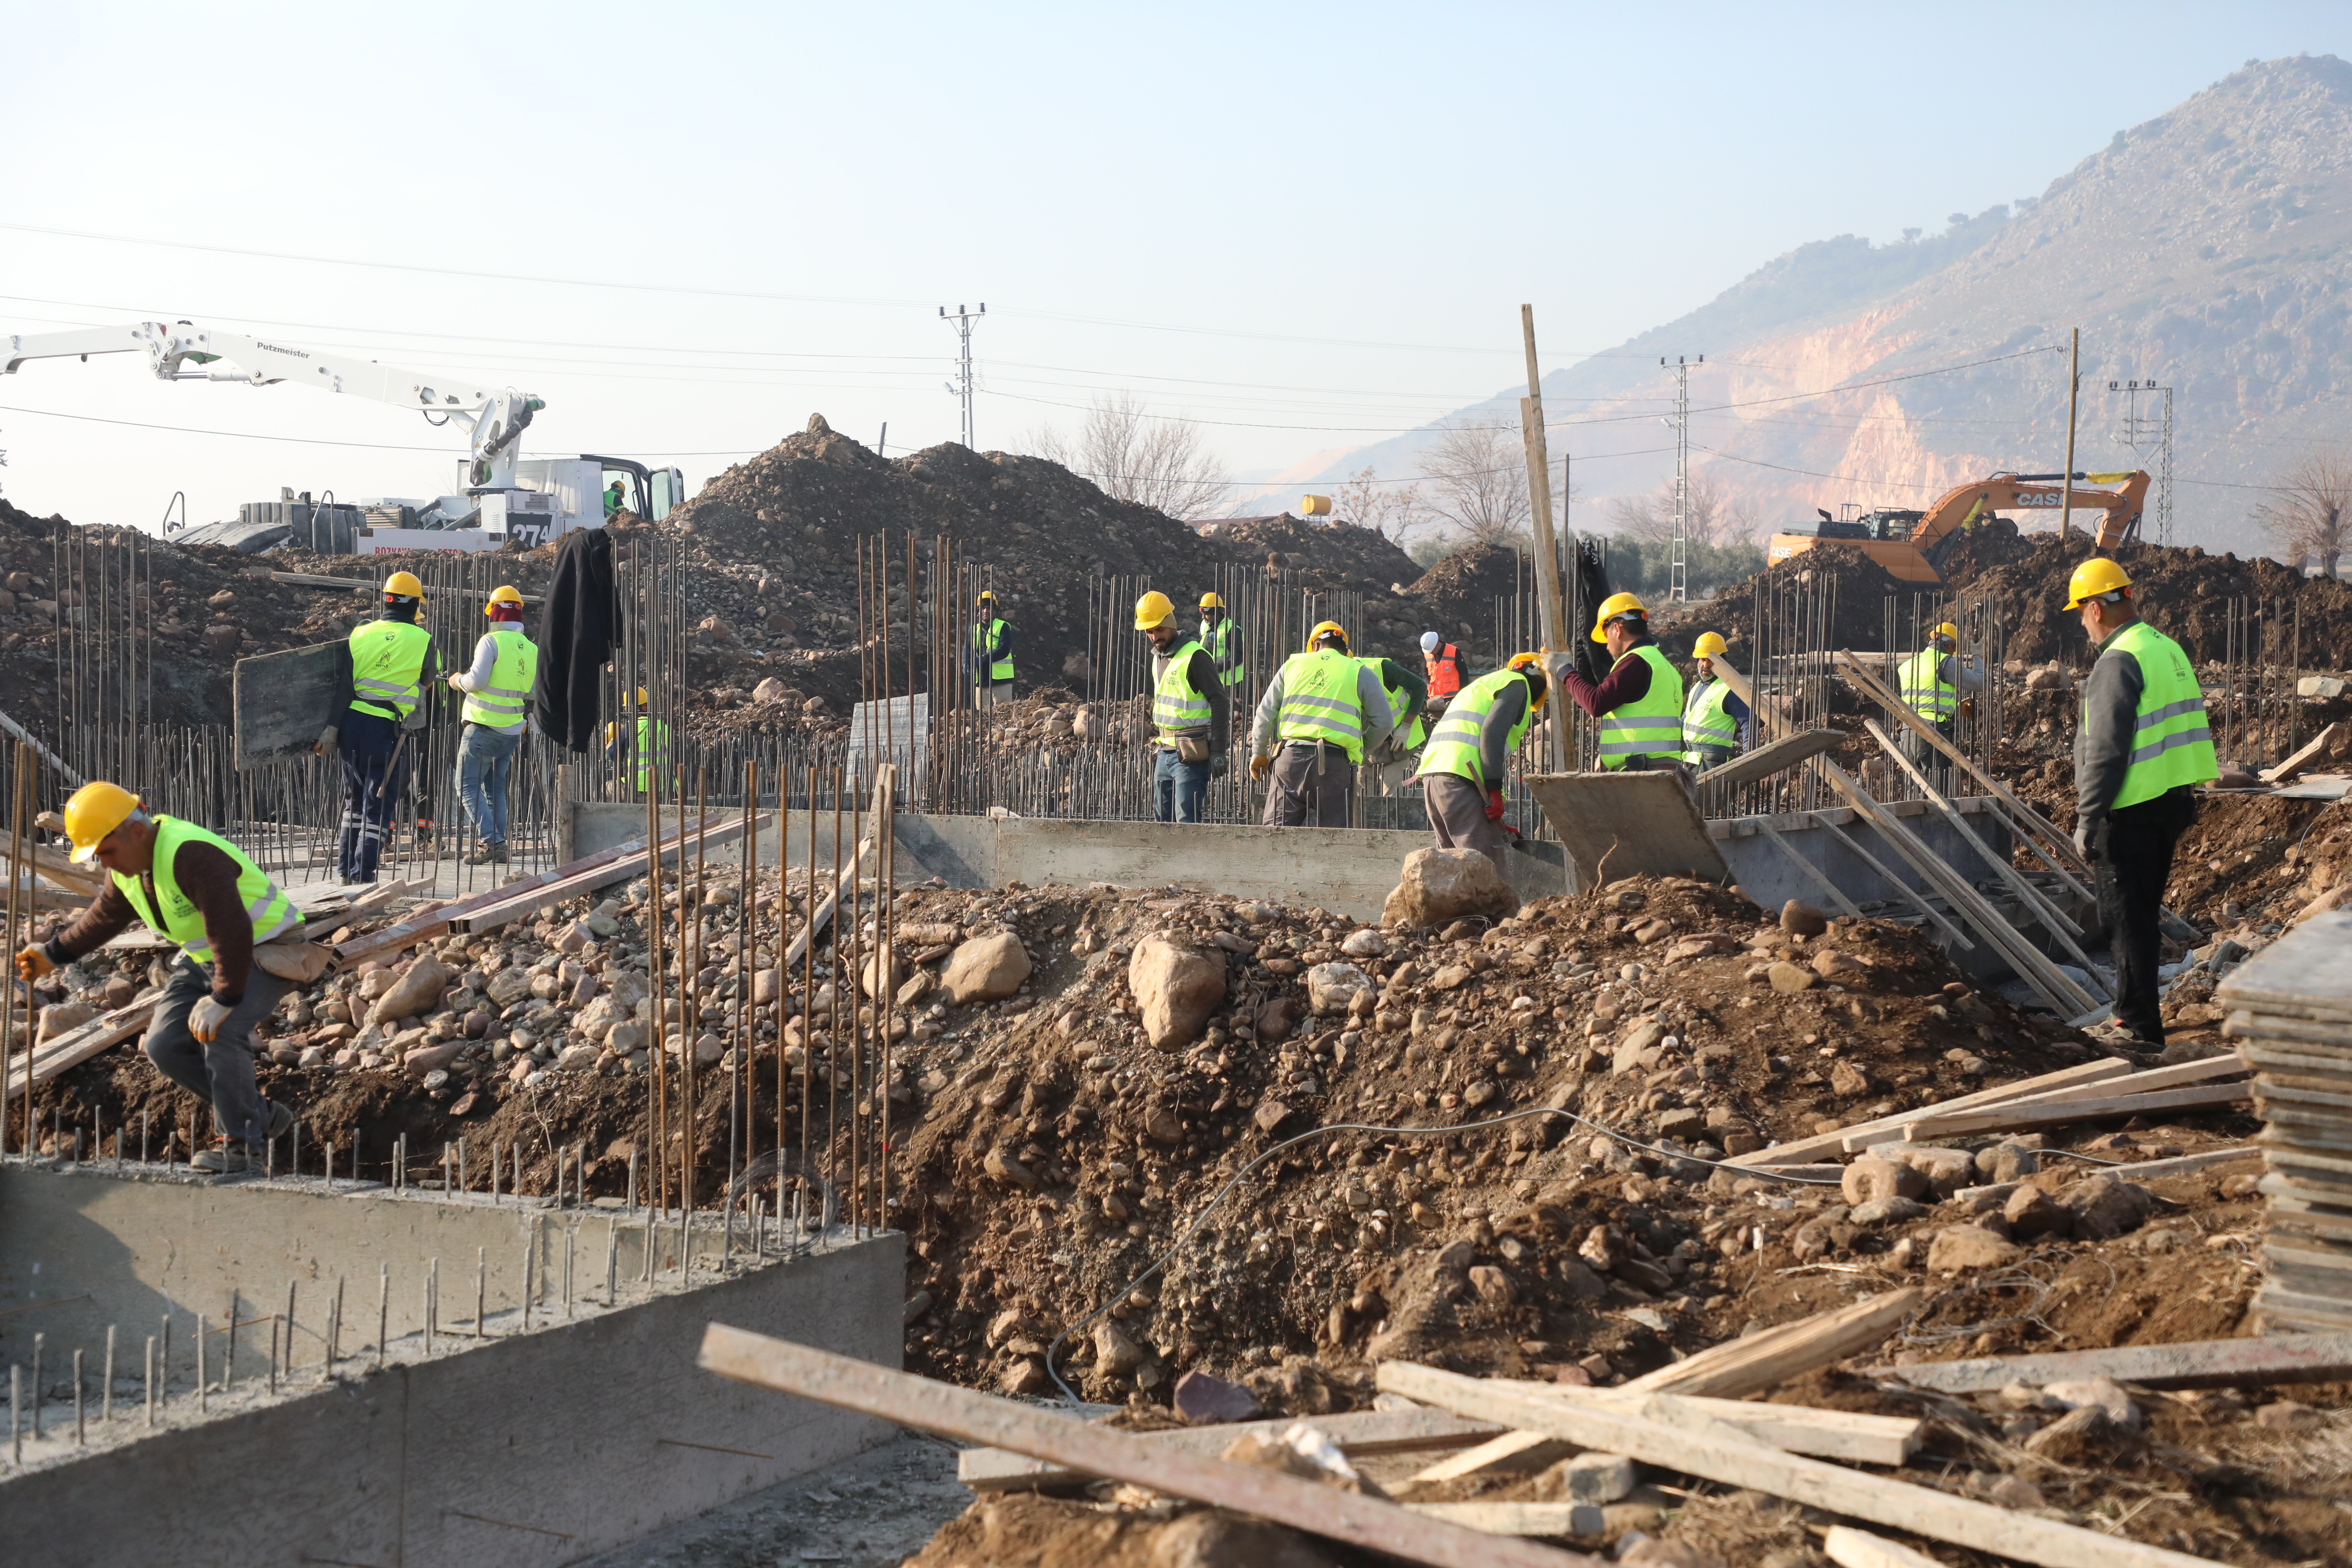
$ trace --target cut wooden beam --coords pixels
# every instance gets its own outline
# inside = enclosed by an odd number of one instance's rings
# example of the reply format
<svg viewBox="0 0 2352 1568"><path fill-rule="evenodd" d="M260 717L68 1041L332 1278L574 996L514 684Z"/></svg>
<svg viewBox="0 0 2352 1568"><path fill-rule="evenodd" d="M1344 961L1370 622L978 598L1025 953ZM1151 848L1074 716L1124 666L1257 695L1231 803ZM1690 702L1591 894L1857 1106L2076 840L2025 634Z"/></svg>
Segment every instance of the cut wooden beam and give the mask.
<svg viewBox="0 0 2352 1568"><path fill-rule="evenodd" d="M2158 1068L2088 1085L2079 1085L2047 1090L2002 1103L2012 1106L2032 1106L2150 1091L2241 1075L2252 1069L2233 1053Z"/></svg>
<svg viewBox="0 0 2352 1568"><path fill-rule="evenodd" d="M1838 911L1849 917L1860 918L1860 911L1842 889L1830 880L1822 870L1800 855L1769 822L1758 821L1758 833L1809 881L1827 897Z"/></svg>
<svg viewBox="0 0 2352 1568"><path fill-rule="evenodd" d="M1606 1515L1598 1504L1567 1502L1472 1502L1405 1504L1413 1514L1491 1534L1509 1537L1558 1538L1600 1534L1606 1527Z"/></svg>
<svg viewBox="0 0 2352 1568"><path fill-rule="evenodd" d="M1923 1142L1981 1133L2027 1130L2082 1121L2124 1119L2137 1115L2217 1107L2252 1099L2253 1087L2251 1082L2200 1085L2140 1094L2039 1105L2000 1106L1948 1116L1918 1120L1905 1123L1902 1135L1908 1142Z"/></svg>
<svg viewBox="0 0 2352 1568"><path fill-rule="evenodd" d="M1482 1476L1538 1470L1573 1451L1573 1446L1538 1433L1513 1431L1503 1433L1431 1465L1412 1476L1407 1484L1416 1486L1439 1484Z"/></svg>
<svg viewBox="0 0 2352 1568"><path fill-rule="evenodd" d="M1906 1463L1924 1442L1925 1422L1912 1417L1877 1415L1795 1405L1677 1394L1709 1415L1784 1451L1895 1467ZM1568 1387L1528 1380L1494 1380L1550 1397L1633 1407L1650 1395L1633 1385L1612 1388ZM1516 1437L1549 1441L1536 1434L1511 1434Z"/></svg>
<svg viewBox="0 0 2352 1568"><path fill-rule="evenodd" d="M1823 1542L1823 1553L1841 1568L1945 1568L1937 1559L1895 1542L1844 1525L1831 1525Z"/></svg>
<svg viewBox="0 0 2352 1568"><path fill-rule="evenodd" d="M2275 766L2259 771L2259 775L2263 781L2275 785L2291 782L2315 758L2326 750L2333 741L2337 726L2331 722L2315 738Z"/></svg>
<svg viewBox="0 0 2352 1568"><path fill-rule="evenodd" d="M2317 1333L2126 1346L2078 1352L2015 1355L1865 1368L1861 1374L1955 1394L1996 1391L2013 1380L2038 1385L2068 1380L2102 1377L2158 1388L2258 1386L2274 1384L2341 1381L2352 1377L2352 1333Z"/></svg>
<svg viewBox="0 0 2352 1568"><path fill-rule="evenodd" d="M648 850L643 838L633 839L591 860L603 862L557 868L551 881L534 887L499 889L494 901L446 911L451 931L472 933L485 931L528 916L544 905L588 894L603 887L640 875L656 852L665 863L684 854L690 843L705 848L720 847L744 837L748 825L739 816L723 819L710 814L695 826L682 826L676 834L661 840L656 850ZM763 813L757 821L763 828L772 818Z"/></svg>
<svg viewBox="0 0 2352 1568"><path fill-rule="evenodd" d="M707 1326L697 1362L719 1375L969 1442L992 1445L1171 1495L1235 1510L1345 1543L1440 1568L1601 1568L1595 1558L1562 1552L1414 1515L1392 1502L1337 1489L1270 1469L1189 1452L1034 1409L1019 1403L714 1322Z"/></svg>
<svg viewBox="0 0 2352 1568"><path fill-rule="evenodd" d="M1408 1411L1370 1411L1213 1425L1136 1435L1146 1442L1185 1451L1218 1455L1244 1434L1276 1436L1302 1419L1329 1437L1349 1456L1454 1447L1490 1440L1498 1431L1492 1424L1469 1420L1444 1412L1420 1409ZM992 1491L1084 1484L1096 1478L1095 1473L1030 1458L1000 1447L963 1449L958 1456L958 1480L973 1490Z"/></svg>
<svg viewBox="0 0 2352 1568"><path fill-rule="evenodd" d="M1754 1489L1797 1503L2047 1568L2213 1568L2209 1561L1768 1447L1663 1395L1648 1401L1640 1415L1616 1406L1551 1400L1429 1367L1389 1362L1377 1369L1380 1388L1478 1417L1503 1422L1736 1488Z"/></svg>
<svg viewBox="0 0 2352 1568"><path fill-rule="evenodd" d="M1836 1154L1845 1150L1845 1141L1857 1135L1888 1129L1897 1137L1906 1121L1995 1103L2006 1103L2047 1089L2119 1078L2135 1072L2135 1065L2126 1060L2110 1058L2001 1085L1910 1110L1858 1123L1852 1126L1728 1158L1724 1163L1733 1166L1759 1167L1803 1163L1823 1154Z"/></svg>
<svg viewBox="0 0 2352 1568"><path fill-rule="evenodd" d="M1918 1288L1906 1287L1722 1343L1627 1382L1622 1388L1645 1394L1664 1393L1736 1398L1769 1390L1789 1380L1877 1345L1916 1310L1926 1294Z"/></svg>
<svg viewBox="0 0 2352 1568"><path fill-rule="evenodd" d="M1811 757L1835 749L1845 741L1845 731L1834 729L1818 729L1790 734L1696 775L1697 784L1740 785L1802 763Z"/></svg>
<svg viewBox="0 0 2352 1568"><path fill-rule="evenodd" d="M142 1033L163 992L160 988L149 988L133 1001L76 1027L35 1048L28 1081L36 1086ZM5 1094L0 1094L0 1104L20 1090L25 1074L13 1072L6 1076Z"/></svg>
<svg viewBox="0 0 2352 1568"><path fill-rule="evenodd" d="M109 879L103 869L90 865L75 865L66 853L51 847L28 843L26 857L31 870L61 889L89 898L94 898L103 892ZM15 859L8 847L0 845L0 864L10 863Z"/></svg>

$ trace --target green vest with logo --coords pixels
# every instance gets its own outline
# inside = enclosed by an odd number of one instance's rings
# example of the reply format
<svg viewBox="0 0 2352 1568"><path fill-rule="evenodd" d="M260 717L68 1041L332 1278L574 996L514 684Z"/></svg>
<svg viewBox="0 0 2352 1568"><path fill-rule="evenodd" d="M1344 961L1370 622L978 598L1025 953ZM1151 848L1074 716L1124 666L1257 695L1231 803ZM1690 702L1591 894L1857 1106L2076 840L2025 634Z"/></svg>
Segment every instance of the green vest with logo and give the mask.
<svg viewBox="0 0 2352 1568"><path fill-rule="evenodd" d="M1176 734L1206 731L1212 721L1212 710L1207 696L1194 688L1189 676L1192 656L1203 650L1199 641L1185 641L1168 656L1167 663L1154 689L1153 721L1161 749L1171 749Z"/></svg>
<svg viewBox="0 0 2352 1568"><path fill-rule="evenodd" d="M201 912L175 881L175 863L178 848L192 841L206 843L224 852L238 868L237 893L252 923L255 943L268 941L303 922L301 914L271 879L229 840L184 820L160 815L153 818L154 838L151 878L161 907L150 907L141 877L110 872L112 882L149 927L181 945L183 952L194 963L210 963L215 952Z"/></svg>
<svg viewBox="0 0 2352 1568"><path fill-rule="evenodd" d="M1651 667L1651 680L1644 695L1601 716L1599 722L1600 762L1602 771L1619 771L1636 756L1653 756L1679 761L1682 753L1683 683L1679 672L1654 645L1643 645L1629 650L1617 663L1638 657Z"/></svg>
<svg viewBox="0 0 2352 1568"><path fill-rule="evenodd" d="M430 633L411 623L383 618L356 627L349 636L354 710L402 721L413 712L421 699L420 679L432 640Z"/></svg>
<svg viewBox="0 0 2352 1568"><path fill-rule="evenodd" d="M1238 685L1245 674L1241 655L1240 639L1234 622L1230 616L1223 616L1213 625L1203 624L1199 640L1219 668L1221 681L1227 686Z"/></svg>
<svg viewBox="0 0 2352 1568"><path fill-rule="evenodd" d="M1507 736L1506 755L1517 751L1533 720L1532 690L1523 673L1507 668L1489 672L1463 688L1453 699L1430 738L1416 776L1450 773L1464 778L1481 791L1491 787L1483 772L1481 739L1486 721L1502 693L1516 682L1529 697L1520 718Z"/></svg>
<svg viewBox="0 0 2352 1568"><path fill-rule="evenodd" d="M1946 657L1932 643L1902 663L1899 674L1900 693L1905 702L1916 713L1937 724L1952 718L1958 710L1958 699L1957 689L1941 678L1941 665Z"/></svg>
<svg viewBox="0 0 2352 1568"><path fill-rule="evenodd" d="M506 626L488 633L498 651L488 686L467 694L462 711L463 721L499 730L509 730L525 722L527 700L534 680L539 656L535 645L519 626Z"/></svg>
<svg viewBox="0 0 2352 1568"><path fill-rule="evenodd" d="M1727 713L1727 703L1731 694L1727 684L1719 679L1707 679L1691 689L1683 714L1682 730L1685 762L1697 768L1706 765L1700 748L1737 749L1738 742L1738 721Z"/></svg>
<svg viewBox="0 0 2352 1568"><path fill-rule="evenodd" d="M1363 717L1357 687L1360 668L1355 659L1332 648L1321 648L1292 656L1280 671L1283 698L1278 712L1278 736L1282 742L1327 742L1342 750L1354 765L1362 762Z"/></svg>
<svg viewBox="0 0 2352 1568"><path fill-rule="evenodd" d="M975 668L987 661L989 672L985 684L995 684L1012 681L1015 677L1013 661L1008 657L996 657L1007 625L1002 618L995 618L983 626L975 625L971 633ZM975 684L984 684L976 679Z"/></svg>
<svg viewBox="0 0 2352 1568"><path fill-rule="evenodd" d="M2128 767L2111 809L2119 809L2150 800L2177 787L2211 782L2219 777L2217 759L2194 668L2177 643L2142 620L2116 634L2105 651L2127 653L2137 660L2144 681L2136 714Z"/></svg>

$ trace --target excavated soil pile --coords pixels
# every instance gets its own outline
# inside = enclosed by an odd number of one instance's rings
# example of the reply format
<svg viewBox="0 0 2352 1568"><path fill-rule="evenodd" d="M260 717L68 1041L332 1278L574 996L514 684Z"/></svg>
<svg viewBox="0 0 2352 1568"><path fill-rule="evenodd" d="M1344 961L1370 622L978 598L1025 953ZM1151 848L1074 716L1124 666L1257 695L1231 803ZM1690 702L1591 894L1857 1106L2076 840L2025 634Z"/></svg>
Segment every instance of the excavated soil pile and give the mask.
<svg viewBox="0 0 2352 1568"><path fill-rule="evenodd" d="M1884 598L1900 595L1906 610L1910 589L1851 545L1827 542L1773 564L1706 599L1655 619L1660 644L1677 658L1687 659L1698 634L1712 630L1723 636L1735 664L1754 649L1754 631L1760 604L1769 615L1771 594L1820 594L1823 576L1835 587L1834 619L1826 631L1831 646L1863 651L1882 651L1885 641ZM1801 634L1810 642L1822 634L1807 627Z"/></svg>
<svg viewBox="0 0 2352 1568"><path fill-rule="evenodd" d="M1486 668L1499 663L1517 648L1497 649L1495 645L1497 602L1522 593L1534 602L1534 568L1531 559L1506 544L1471 544L1444 556L1409 584L1412 609L1423 618L1418 630L1435 630L1448 640L1458 642L1473 660ZM1419 652L1417 641L1409 651L1416 658Z"/></svg>
<svg viewBox="0 0 2352 1568"><path fill-rule="evenodd" d="M1255 559L1292 571L1310 589L1360 592L1369 595L1408 592L1423 570L1404 551L1378 531L1344 523L1318 525L1286 512L1278 516L1227 525L1215 531L1213 541L1232 556L1242 561Z"/></svg>

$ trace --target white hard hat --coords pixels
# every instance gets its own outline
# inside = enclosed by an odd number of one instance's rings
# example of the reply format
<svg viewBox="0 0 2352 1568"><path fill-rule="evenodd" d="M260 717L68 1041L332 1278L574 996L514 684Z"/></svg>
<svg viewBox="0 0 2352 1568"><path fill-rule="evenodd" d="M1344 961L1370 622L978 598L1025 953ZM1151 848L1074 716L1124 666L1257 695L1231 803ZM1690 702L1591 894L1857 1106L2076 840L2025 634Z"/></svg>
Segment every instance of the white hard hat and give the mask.
<svg viewBox="0 0 2352 1568"><path fill-rule="evenodd" d="M1424 654L1434 654L1441 645L1441 639L1438 634L1433 631L1423 633L1421 639L1421 647Z"/></svg>

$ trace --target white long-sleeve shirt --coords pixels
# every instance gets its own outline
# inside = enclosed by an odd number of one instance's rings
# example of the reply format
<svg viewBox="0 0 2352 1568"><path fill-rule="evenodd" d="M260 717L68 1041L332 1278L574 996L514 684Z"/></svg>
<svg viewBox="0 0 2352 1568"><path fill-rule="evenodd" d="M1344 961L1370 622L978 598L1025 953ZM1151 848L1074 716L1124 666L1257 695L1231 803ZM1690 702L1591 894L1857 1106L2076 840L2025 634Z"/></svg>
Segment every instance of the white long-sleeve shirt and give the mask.
<svg viewBox="0 0 2352 1568"><path fill-rule="evenodd" d="M469 669L452 676L452 684L464 692L477 692L489 686L495 669L499 652L495 633L486 633L479 638ZM527 722L527 717L510 724L484 726L502 734L516 734L523 731Z"/></svg>

